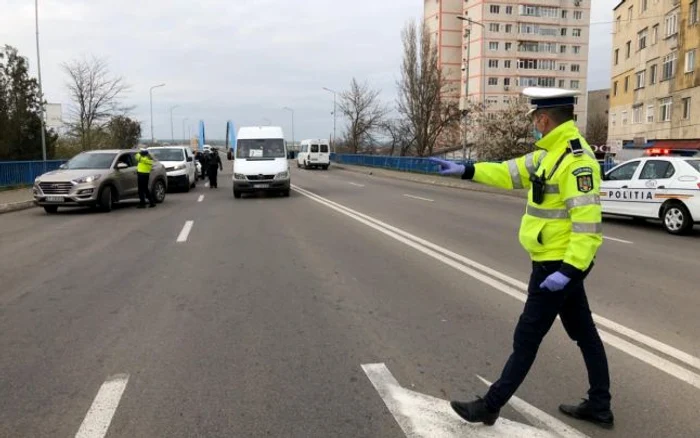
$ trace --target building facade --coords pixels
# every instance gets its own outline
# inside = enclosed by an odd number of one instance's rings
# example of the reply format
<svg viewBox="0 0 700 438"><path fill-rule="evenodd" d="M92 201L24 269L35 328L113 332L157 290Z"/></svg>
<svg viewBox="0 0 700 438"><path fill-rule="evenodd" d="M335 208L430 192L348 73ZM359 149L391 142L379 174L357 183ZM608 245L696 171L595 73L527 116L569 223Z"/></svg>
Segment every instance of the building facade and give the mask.
<svg viewBox="0 0 700 438"><path fill-rule="evenodd" d="M585 132L587 116L587 82L590 12L590 0L424 0L425 24L433 34L440 51L440 67L449 81L459 81L461 102L471 101L484 103L488 109L498 110L507 107L513 98L519 96L523 88L533 86L575 89L581 92L575 108L575 116L580 129ZM460 16L469 20L459 20Z"/></svg>
<svg viewBox="0 0 700 438"><path fill-rule="evenodd" d="M698 0L622 0L614 9L614 17L611 90L609 121L609 143L622 144L625 149L642 149L652 147L700 149L700 65L697 59L700 54L700 26Z"/></svg>

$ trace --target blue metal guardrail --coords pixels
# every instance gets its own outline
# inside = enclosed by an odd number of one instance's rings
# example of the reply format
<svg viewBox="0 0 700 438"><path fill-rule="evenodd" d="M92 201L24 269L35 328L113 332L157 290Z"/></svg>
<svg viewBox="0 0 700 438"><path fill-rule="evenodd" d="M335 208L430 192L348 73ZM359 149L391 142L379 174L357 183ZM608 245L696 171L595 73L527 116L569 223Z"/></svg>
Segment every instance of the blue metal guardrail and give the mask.
<svg viewBox="0 0 700 438"><path fill-rule="evenodd" d="M65 163L65 160L50 160L45 162L41 161L10 161L0 162L0 187L20 185L29 185L33 184L36 177L47 172L58 169L61 164Z"/></svg>
<svg viewBox="0 0 700 438"><path fill-rule="evenodd" d="M434 174L438 172L438 166L430 161L426 158L371 155L331 154L331 160L340 164L354 165L370 167L375 167L408 172L423 173ZM610 170L616 163L611 160L598 160L604 173ZM475 163L475 160L465 160L469 163ZM465 161L459 160L454 160L455 162L462 163Z"/></svg>

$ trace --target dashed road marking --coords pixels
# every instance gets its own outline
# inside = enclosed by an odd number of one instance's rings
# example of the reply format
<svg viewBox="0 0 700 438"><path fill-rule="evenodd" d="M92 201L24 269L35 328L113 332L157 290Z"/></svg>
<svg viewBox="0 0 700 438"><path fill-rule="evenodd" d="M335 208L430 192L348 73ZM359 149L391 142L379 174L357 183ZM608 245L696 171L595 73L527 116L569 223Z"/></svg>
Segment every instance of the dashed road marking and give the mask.
<svg viewBox="0 0 700 438"><path fill-rule="evenodd" d="M204 199L204 195L200 195L197 202L202 202Z"/></svg>
<svg viewBox="0 0 700 438"><path fill-rule="evenodd" d="M183 227L183 228L178 236L177 241L178 243L182 243L187 241L190 232L193 226L194 222L195 221L187 221Z"/></svg>
<svg viewBox="0 0 700 438"><path fill-rule="evenodd" d="M403 196L409 198L423 201L430 202L434 202L434 200L427 198L417 196L408 194L404 194Z"/></svg>
<svg viewBox="0 0 700 438"><path fill-rule="evenodd" d="M627 244L633 244L633 242L625 240L607 236L603 236L604 239L620 243Z"/></svg>
<svg viewBox="0 0 700 438"><path fill-rule="evenodd" d="M352 182L349 182L349 184L357 187L365 187L365 185Z"/></svg>
<svg viewBox="0 0 700 438"><path fill-rule="evenodd" d="M127 384L130 376L126 374L113 375L105 381L100 388L75 437L76 438L102 438L106 435L111 422Z"/></svg>

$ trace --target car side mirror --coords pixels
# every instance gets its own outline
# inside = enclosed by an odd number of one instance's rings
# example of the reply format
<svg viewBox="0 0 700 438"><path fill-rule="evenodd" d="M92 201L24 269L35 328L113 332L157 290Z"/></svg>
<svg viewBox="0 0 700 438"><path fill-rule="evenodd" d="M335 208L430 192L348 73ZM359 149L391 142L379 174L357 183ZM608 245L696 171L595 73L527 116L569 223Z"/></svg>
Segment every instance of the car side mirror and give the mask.
<svg viewBox="0 0 700 438"><path fill-rule="evenodd" d="M188 162L193 162L193 157L189 156L191 157L187 157L186 160Z"/></svg>
<svg viewBox="0 0 700 438"><path fill-rule="evenodd" d="M128 168L128 165L126 163L120 162L121 163L117 163L116 168L118 170L123 170Z"/></svg>

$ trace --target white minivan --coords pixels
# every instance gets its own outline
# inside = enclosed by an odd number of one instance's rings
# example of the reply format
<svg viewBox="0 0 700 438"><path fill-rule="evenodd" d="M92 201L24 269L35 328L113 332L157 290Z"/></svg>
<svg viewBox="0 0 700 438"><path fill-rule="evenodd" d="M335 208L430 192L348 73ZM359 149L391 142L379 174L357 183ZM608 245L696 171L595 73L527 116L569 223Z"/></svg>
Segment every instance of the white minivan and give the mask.
<svg viewBox="0 0 700 438"><path fill-rule="evenodd" d="M289 197L291 188L290 173L283 131L281 127L263 126L255 126L253 127L241 127L238 132L235 151L233 157L233 193L235 198L240 198L242 194L260 191L276 192Z"/></svg>
<svg viewBox="0 0 700 438"><path fill-rule="evenodd" d="M330 165L330 144L328 140L322 139L308 139L306 140L302 140L300 146L300 151L297 157L297 167L312 168L320 168L327 170Z"/></svg>
<svg viewBox="0 0 700 438"><path fill-rule="evenodd" d="M163 164L166 169L168 181L168 188L176 187L188 192L191 188L195 188L197 179L197 170L194 158L194 153L189 146L165 146L163 147L149 147L148 149L153 157Z"/></svg>

